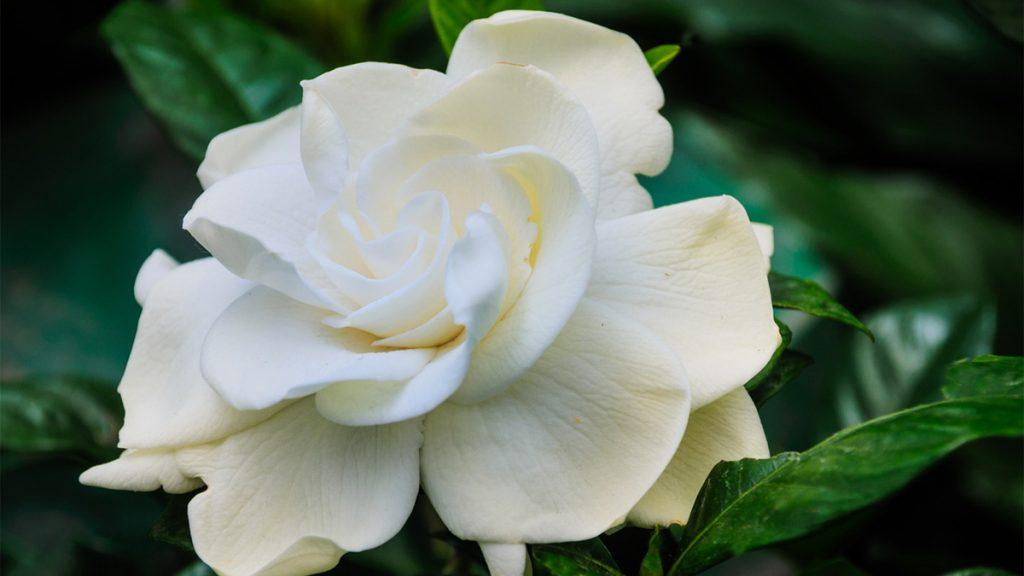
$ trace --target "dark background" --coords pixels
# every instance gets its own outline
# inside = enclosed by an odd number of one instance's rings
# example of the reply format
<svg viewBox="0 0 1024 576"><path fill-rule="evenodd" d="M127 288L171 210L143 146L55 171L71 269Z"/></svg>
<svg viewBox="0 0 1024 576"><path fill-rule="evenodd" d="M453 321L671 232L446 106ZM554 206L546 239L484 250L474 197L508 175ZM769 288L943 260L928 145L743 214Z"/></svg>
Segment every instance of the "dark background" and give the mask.
<svg viewBox="0 0 1024 576"><path fill-rule="evenodd" d="M683 52L661 76L676 140L675 159L664 175L645 181L659 205L720 193L736 195L756 219L776 225L776 271L817 279L880 334L876 346L854 332L789 316L798 346L818 362L762 411L773 450L803 450L841 427L936 396L936 369L959 357L981 353L1022 354L1024 167L1021 2L972 0L686 0L670 1L548 0L548 7L628 32L644 47L680 42ZM178 151L137 98L96 28L116 2L35 2L4 3L2 9L1 230L2 380L13 383L53 374L81 376L114 386L130 350L138 313L131 291L137 266L157 246L186 261L203 253L179 225L199 191L195 160ZM1022 571L1022 449L1018 441L987 441L962 448L894 497L809 539L733 561L718 569L723 573L796 573L820 559L841 555L874 574L937 574L970 566L986 565ZM77 486L77 474L97 458L77 451L29 453L3 445L2 571L14 574L173 574L194 557L147 535L166 501L161 495L116 493ZM372 58L443 69L444 60L423 1L260 0L222 4L291 36L329 67ZM428 511L381 554L346 556L340 573L437 573L451 549L427 537ZM627 529L607 539L626 569L639 559L641 533ZM865 388L886 386L885 402L870 403ZM400 3L408 17L383 27Z"/></svg>

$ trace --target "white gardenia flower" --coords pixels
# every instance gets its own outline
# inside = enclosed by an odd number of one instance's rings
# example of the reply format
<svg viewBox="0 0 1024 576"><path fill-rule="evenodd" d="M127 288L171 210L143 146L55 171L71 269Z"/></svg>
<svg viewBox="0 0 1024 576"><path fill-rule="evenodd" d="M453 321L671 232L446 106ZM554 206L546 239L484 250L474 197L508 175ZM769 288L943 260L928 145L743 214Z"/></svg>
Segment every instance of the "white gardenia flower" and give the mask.
<svg viewBox="0 0 1024 576"><path fill-rule="evenodd" d="M738 202L724 196L655 209L634 175L663 171L671 155L671 127L659 113L664 95L637 44L623 34L558 14L514 11L471 23L458 39L445 74L374 62L343 67L303 83L303 103L264 122L244 126L215 137L198 172L205 189L183 225L213 256L179 266L159 250L141 267L135 290L144 311L120 389L126 412L119 459L84 472L83 483L120 489L183 492L206 486L189 504L191 535L200 558L221 574L311 574L331 568L345 552L378 547L403 527L421 486L453 535L480 542L493 575L522 575L527 563L524 543L572 541L593 537L626 520L645 526L685 521L702 480L717 460L767 456L764 433L743 384L763 367L781 339L773 320L762 244L770 247L770 231L754 229Z"/></svg>

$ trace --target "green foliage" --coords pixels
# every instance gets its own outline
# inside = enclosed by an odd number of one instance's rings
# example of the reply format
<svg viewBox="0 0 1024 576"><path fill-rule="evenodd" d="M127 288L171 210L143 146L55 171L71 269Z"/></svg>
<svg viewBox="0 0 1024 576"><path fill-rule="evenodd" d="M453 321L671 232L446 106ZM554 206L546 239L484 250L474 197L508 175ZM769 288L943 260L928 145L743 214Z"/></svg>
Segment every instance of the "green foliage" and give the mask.
<svg viewBox="0 0 1024 576"><path fill-rule="evenodd" d="M160 517L150 530L150 534L153 539L191 551L193 547L188 520L188 503L200 491L195 491L187 494L173 494L169 496L167 503Z"/></svg>
<svg viewBox="0 0 1024 576"><path fill-rule="evenodd" d="M874 336L870 329L834 299L819 285L811 280L789 276L772 271L769 275L769 282L771 290L773 307L797 310L818 317L837 321L859 330L874 340Z"/></svg>
<svg viewBox="0 0 1024 576"><path fill-rule="evenodd" d="M473 20L486 18L498 12L509 10L544 10L543 0L429 0L429 9L437 35L446 53L450 54L459 35L464 27Z"/></svg>
<svg viewBox="0 0 1024 576"><path fill-rule="evenodd" d="M113 457L116 453L117 434L123 418L123 408L113 385L86 379L63 376L47 376L15 382L4 382L0 387L0 419L3 423L3 433L0 437L2 449L26 453L78 452L98 461Z"/></svg>
<svg viewBox="0 0 1024 576"><path fill-rule="evenodd" d="M1020 394L1024 388L1024 357L1015 357L987 355L959 360L947 369L945 384L942 389L943 395L949 398L965 397L991 394L996 395Z"/></svg>
<svg viewBox="0 0 1024 576"><path fill-rule="evenodd" d="M623 576L621 571L609 552L600 539L595 538L587 541L561 544L547 544L531 546L532 563L534 576L563 576L567 575L582 576Z"/></svg>
<svg viewBox="0 0 1024 576"><path fill-rule="evenodd" d="M972 298L955 298L908 302L881 310L867 317L878 336L878 341L872 344L862 340L852 342L849 349L850 363L835 371L838 411L841 425L848 426L920 403L940 399L939 388L947 366L959 358L983 354L991 349L995 328L995 316L992 307Z"/></svg>
<svg viewBox="0 0 1024 576"><path fill-rule="evenodd" d="M980 396L951 399L902 411L842 431L804 453L781 453L769 459L721 463L713 469L699 495L683 535L684 546L671 574L693 574L735 555L807 534L846 514L873 503L898 490L929 465L969 441L985 437L1015 437L1024 435L1024 399L1019 393L1011 396Z"/></svg>
<svg viewBox="0 0 1024 576"><path fill-rule="evenodd" d="M265 119L300 101L299 81L318 75L324 69L319 63L289 41L272 30L221 10L201 10L179 11L140 1L130 1L119 6L104 22L102 31L143 102L161 121L179 147L194 158L201 158L209 142L215 135L240 125Z"/></svg>
<svg viewBox="0 0 1024 576"><path fill-rule="evenodd" d="M655 75L660 74L677 56L682 48L678 45L661 45L645 51L645 56L647 61Z"/></svg>
<svg viewBox="0 0 1024 576"><path fill-rule="evenodd" d="M762 370L745 385L755 403L760 406L773 396L787 384L798 376L808 366L813 363L813 359L803 353L788 349L792 339L792 332L786 324L776 320L781 336L781 341L770 360Z"/></svg>

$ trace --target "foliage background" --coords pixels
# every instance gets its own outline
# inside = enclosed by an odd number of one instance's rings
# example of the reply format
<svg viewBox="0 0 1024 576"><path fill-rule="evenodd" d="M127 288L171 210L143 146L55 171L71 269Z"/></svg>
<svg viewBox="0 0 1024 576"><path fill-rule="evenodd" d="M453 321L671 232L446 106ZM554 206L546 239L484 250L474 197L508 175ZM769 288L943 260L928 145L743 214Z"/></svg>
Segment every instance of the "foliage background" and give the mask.
<svg viewBox="0 0 1024 576"><path fill-rule="evenodd" d="M844 327L783 313L795 332L794 344L817 361L761 410L773 451L806 449L842 427L937 397L942 371L955 358L985 353L1021 355L1024 288L1022 93L1021 3L1010 0L661 0L547 0L547 7L630 33L644 47L681 43L683 51L660 76L668 99L664 112L675 128L675 158L664 175L645 181L659 205L715 194L735 194L756 219L777 225L776 270L822 282L877 333L877 344ZM5 2L2 15L2 224L0 228L3 410L0 540L4 574L173 574L192 565L192 554L148 536L168 499L160 495L107 492L76 485L79 471L112 455L117 409L75 394L82 378L107 392L115 386L131 346L139 311L130 293L137 266L159 246L183 261L203 254L178 223L199 192L195 159L180 151L136 96L98 31L115 2ZM982 564L1021 573L1024 554L1024 473L1020 440L985 440L960 449L881 504L850 516L811 537L740 557L714 569L719 574L837 573L836 557L869 573L937 574ZM291 38L326 68L364 60L382 60L443 69L445 60L423 0L252 0L215 3ZM338 574L430 574L476 570L473 550L431 535L437 528L424 502L414 522L381 552L345 556ZM624 569L635 572L646 545L646 534L627 528L604 539ZM51 438L18 436L18 415L79 435Z"/></svg>

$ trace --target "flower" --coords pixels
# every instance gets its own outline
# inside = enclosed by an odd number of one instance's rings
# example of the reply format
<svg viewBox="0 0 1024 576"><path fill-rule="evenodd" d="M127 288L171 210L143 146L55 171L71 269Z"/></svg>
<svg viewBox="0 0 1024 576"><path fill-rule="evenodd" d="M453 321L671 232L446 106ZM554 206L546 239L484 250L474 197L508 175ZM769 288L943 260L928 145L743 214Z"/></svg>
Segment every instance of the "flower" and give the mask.
<svg viewBox="0 0 1024 576"><path fill-rule="evenodd" d="M234 129L213 139L198 173L205 190L184 220L184 226L213 256L180 266L159 250L140 269L135 294L144 309L120 390L126 409L119 459L84 472L83 483L120 489L186 492L206 486L188 505L191 533L198 556L222 574L309 574L331 568L343 553L380 546L402 527L421 487L454 535L479 542L493 574L522 574L526 565L525 543L591 538L626 519L645 526L685 520L700 482L717 460L766 455L763 430L743 384L764 366L778 344L759 233L736 201L723 196L656 209L634 174L658 174L671 157L671 127L659 113L664 97L638 46L629 37L580 20L549 13L512 11L471 23L457 40L446 74L374 62L343 67L303 83L303 104L262 122Z"/></svg>

